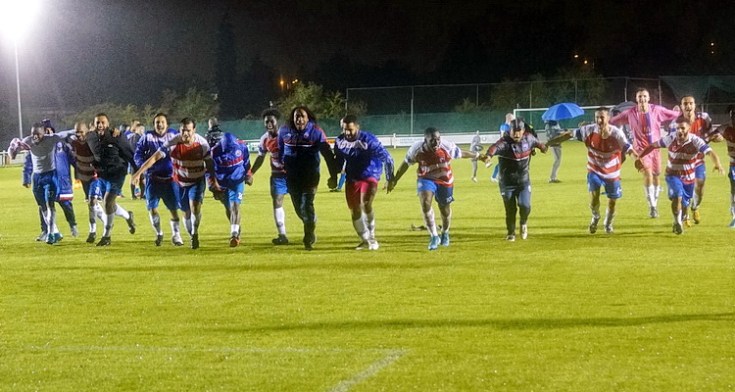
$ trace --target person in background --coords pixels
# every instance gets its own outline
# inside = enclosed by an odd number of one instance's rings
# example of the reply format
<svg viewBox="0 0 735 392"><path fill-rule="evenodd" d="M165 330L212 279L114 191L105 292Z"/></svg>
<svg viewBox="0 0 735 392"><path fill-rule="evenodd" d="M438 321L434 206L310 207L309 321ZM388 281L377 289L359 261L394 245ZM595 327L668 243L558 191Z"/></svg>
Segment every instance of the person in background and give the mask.
<svg viewBox="0 0 735 392"><path fill-rule="evenodd" d="M481 144L480 130L477 130L474 135L471 142L470 147L470 152L480 152L483 150L483 146ZM472 169L472 173L471 180L476 183L478 182L477 177L478 163L478 159L471 159Z"/></svg>
<svg viewBox="0 0 735 392"><path fill-rule="evenodd" d="M554 159L549 179L549 183L558 183L562 182L558 179L558 171L561 164L562 154L562 148L561 144L556 144L558 145L550 146ZM553 120L548 120L545 125L547 140L551 140L556 137L560 135L564 130L559 126L558 122Z"/></svg>

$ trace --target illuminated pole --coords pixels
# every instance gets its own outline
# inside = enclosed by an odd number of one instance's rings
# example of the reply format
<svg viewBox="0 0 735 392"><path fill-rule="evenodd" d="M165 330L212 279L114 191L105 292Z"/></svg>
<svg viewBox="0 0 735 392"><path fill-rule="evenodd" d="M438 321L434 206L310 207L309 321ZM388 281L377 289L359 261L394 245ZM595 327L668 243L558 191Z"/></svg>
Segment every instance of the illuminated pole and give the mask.
<svg viewBox="0 0 735 392"><path fill-rule="evenodd" d="M23 138L22 109L21 102L20 82L19 73L18 48L17 41L18 40L14 40L15 70L16 77L17 97L18 116L19 136L21 138Z"/></svg>

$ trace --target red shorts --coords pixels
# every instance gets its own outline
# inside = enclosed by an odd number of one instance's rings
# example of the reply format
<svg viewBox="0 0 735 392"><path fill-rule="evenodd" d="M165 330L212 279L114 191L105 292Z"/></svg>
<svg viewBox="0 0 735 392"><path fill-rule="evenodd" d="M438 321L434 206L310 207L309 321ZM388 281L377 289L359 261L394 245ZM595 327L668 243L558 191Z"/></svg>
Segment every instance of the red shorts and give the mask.
<svg viewBox="0 0 735 392"><path fill-rule="evenodd" d="M364 180L348 181L345 185L345 195L348 206L351 209L356 209L361 205L362 194L373 195L377 192L378 182L375 178L369 178Z"/></svg>

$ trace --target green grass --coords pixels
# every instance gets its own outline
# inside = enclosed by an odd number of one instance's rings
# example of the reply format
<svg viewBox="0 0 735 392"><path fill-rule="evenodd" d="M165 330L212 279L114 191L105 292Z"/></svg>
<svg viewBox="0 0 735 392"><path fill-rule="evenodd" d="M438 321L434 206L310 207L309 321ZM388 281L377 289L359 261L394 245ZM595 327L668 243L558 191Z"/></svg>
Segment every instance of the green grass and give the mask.
<svg viewBox="0 0 735 392"><path fill-rule="evenodd" d="M136 212L139 231L131 237L118 220L111 247L100 249L68 236L56 247L32 241L39 230L32 194L19 185L19 168L0 169L0 203L4 211L0 224L0 391L158 390L439 391L491 390L506 391L720 391L735 389L735 267L733 255L735 230L729 230L729 185L726 176L709 175L701 223L679 236L672 234L667 200L660 199L660 219L648 219L640 177L627 161L614 235L586 233L589 216L584 149L581 143L566 143L559 185L546 183L552 156L533 157L533 206L529 240L506 243L503 209L497 186L487 181L491 170L481 169L481 184L469 182L469 161L455 161L456 185L451 247L428 252L428 235L408 229L422 222L412 174L408 174L391 195L380 194L375 203L380 251L352 251L357 242L342 194L327 193L324 185L316 200L319 239L313 252L305 252L302 246L273 247L274 228L265 171L247 191L243 211L243 246L228 248L228 225L220 205L209 197L205 200L201 250L154 246L143 202L124 199L119 203ZM289 206L287 224L291 240L300 244L300 226ZM75 204L80 223L86 220L79 193ZM726 162L723 145L715 148ZM394 151L398 161L405 150Z"/></svg>

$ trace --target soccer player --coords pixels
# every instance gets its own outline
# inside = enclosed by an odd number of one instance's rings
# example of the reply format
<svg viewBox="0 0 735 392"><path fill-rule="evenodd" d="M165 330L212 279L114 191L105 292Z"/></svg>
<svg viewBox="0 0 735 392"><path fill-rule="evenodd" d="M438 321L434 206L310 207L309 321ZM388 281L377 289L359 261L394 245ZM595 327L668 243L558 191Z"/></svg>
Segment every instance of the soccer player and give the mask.
<svg viewBox="0 0 735 392"><path fill-rule="evenodd" d="M730 181L731 203L730 211L732 221L728 224L731 229L735 229L735 105L728 105L727 110L730 118L730 122L722 125L717 129L712 141L725 141L727 145L727 150L730 162L728 174L728 177Z"/></svg>
<svg viewBox="0 0 735 392"><path fill-rule="evenodd" d="M281 153L280 158L286 171L286 179L288 191L297 214L304 224L304 233L303 242L306 250L311 250L316 241L315 230L317 219L314 206L314 200L320 177L320 153L324 158L330 173L328 184L330 188L336 187L337 177L337 169L335 165L333 152L327 141L325 132L318 126L316 116L305 106L298 106L292 110L287 123L279 129L278 138L278 148Z"/></svg>
<svg viewBox="0 0 735 392"><path fill-rule="evenodd" d="M692 198L695 180L695 170L698 154L709 155L713 162L715 172L724 173L718 156L703 139L690 133L691 124L688 118L682 116L676 119L676 133L670 134L651 144L642 151L636 162L636 168L642 171L644 166L642 162L643 157L658 148L668 148L668 160L666 172L666 180L668 188L668 195L671 202L671 210L674 218L673 231L677 235L683 233L683 226L682 221Z"/></svg>
<svg viewBox="0 0 735 392"><path fill-rule="evenodd" d="M270 165L271 169L270 184L270 193L272 200L274 219L277 231L277 237L271 240L274 245L287 245L289 242L286 231L285 220L285 212L283 208L283 203L284 195L288 193L286 182L286 173L282 162L280 158L280 152L278 142L278 122L280 118L280 114L275 108L270 108L263 111L261 116L264 122L265 132L260 139L258 147L258 155L252 166L252 176L257 172L264 162L266 154L270 153Z"/></svg>
<svg viewBox="0 0 735 392"><path fill-rule="evenodd" d="M207 141L212 146L211 151L214 172L216 179L209 177L210 188L218 200L224 205L226 214L230 223L230 247L237 247L240 243L240 224L241 220L240 207L243 197L245 183L252 184L252 177L249 172L250 168L249 152L246 144L230 133L223 133L220 140L212 139Z"/></svg>
<svg viewBox="0 0 735 392"><path fill-rule="evenodd" d="M600 216L600 202L601 188L604 187L608 200L608 205L603 223L607 234L614 233L613 222L616 212L616 200L622 197L622 190L620 180L620 176L622 164L622 154L627 154L635 157L636 153L626 138L623 131L619 128L609 124L609 109L601 107L595 111L595 124L591 124L581 127L569 135L584 143L588 150L587 159L587 180L588 188L591 198L590 208L592 213L592 217L589 227L589 233L594 234L597 230Z"/></svg>
<svg viewBox="0 0 735 392"><path fill-rule="evenodd" d="M518 118L510 122L510 131L488 149L483 159L490 158L497 155L499 159L498 163L500 174L499 188L504 204L506 215L507 241L515 241L516 213L519 209L521 230L520 234L522 239L526 239L528 235L527 221L531 210L531 191L529 171L529 163L533 150L537 148L545 153L548 147L537 139L527 128L525 123L522 119Z"/></svg>
<svg viewBox="0 0 735 392"><path fill-rule="evenodd" d="M102 222L103 228L106 224L107 216L103 208L100 203L104 195L100 182L97 177L93 164L94 160L94 155L86 141L86 137L90 131L85 122L79 122L75 124L75 134L71 139L70 145L71 145L75 160L75 175L80 180L88 209L89 229L89 234L86 240L87 244L96 242L96 220L98 219ZM118 206L116 210L124 210Z"/></svg>
<svg viewBox="0 0 735 392"><path fill-rule="evenodd" d="M346 188L345 195L347 204L351 211L353 226L361 241L356 250L364 249L375 250L379 249L379 244L375 237L375 217L373 209L373 201L377 192L378 184L384 165L386 174L386 179L389 183L393 179L394 163L390 154L373 134L361 130L357 117L353 115L347 115L341 121L343 133L335 141L335 151L337 167L343 167L344 163L346 179Z"/></svg>
<svg viewBox="0 0 735 392"><path fill-rule="evenodd" d="M681 115L688 119L691 125L689 133L699 137L709 144L712 136L712 121L709 115L705 112L697 112L695 99L691 96L683 96L680 102ZM695 186L694 193L691 204L692 219L696 225L701 222L701 217L699 209L703 196L706 177L706 167L704 161L704 156L698 153L695 168ZM690 226L689 220L687 215L684 222L685 226Z"/></svg>
<svg viewBox="0 0 735 392"><path fill-rule="evenodd" d="M170 225L172 232L171 242L175 246L182 246L183 242L180 232L180 219L178 211L180 207L180 195L179 184L174 180L173 167L170 156L166 154L145 172L145 180L142 185L150 220L156 236L154 246L161 246L164 237L164 233L161 226L161 219L158 207L161 199L170 213ZM134 157L136 164L140 167L152 156L158 152L165 144L173 139L178 135L178 131L170 128L167 115L163 113L159 113L154 116L154 130L146 131L142 136L136 146Z"/></svg>
<svg viewBox="0 0 735 392"><path fill-rule="evenodd" d="M418 163L417 176L418 176L417 189L426 227L430 235L428 250L436 250L440 244L444 246L449 246L452 213L451 204L454 200L453 195L453 189L454 179L450 163L452 159L463 158L480 158L480 153L463 151L454 143L446 139L442 139L439 130L433 127L429 127L424 130L424 140L414 143L409 149L403 162L396 173L392 181L388 181L387 188L388 194L392 191L400 179L412 164ZM442 230L441 237L438 233L433 207L432 198L437 201L442 218Z"/></svg>
<svg viewBox="0 0 735 392"><path fill-rule="evenodd" d="M633 148L640 157L642 151L648 146L661 138L661 123L675 119L679 116L678 112L656 105L649 103L650 99L648 89L641 88L636 91L636 106L629 109L611 118L609 122L617 126L629 125L633 136ZM652 219L658 217L657 203L660 192L660 153L651 154L641 161L643 165L643 180L646 197L649 204L649 215Z"/></svg>
<svg viewBox="0 0 735 392"><path fill-rule="evenodd" d="M122 192L122 187L126 177L128 164L135 165L132 149L126 139L118 132L114 132L110 127L109 117L104 113L98 113L94 118L95 132L91 132L86 136L86 141L94 157L93 165L98 176L104 191L104 209L107 216L103 235L96 246L111 246L111 234L114 224L114 218L116 214L120 215L126 220L130 233L134 234L136 228L131 211L126 211L117 204L116 199Z"/></svg>
<svg viewBox="0 0 735 392"><path fill-rule="evenodd" d="M14 138L7 151L13 159L19 150L30 150L33 168L32 187L35 199L43 214L48 233L45 243L52 245L58 242L61 238L56 222L55 202L57 197L58 189L56 170L56 144L71 135L74 131L68 131L55 134L46 134L45 126L39 122L32 125L31 135L22 139Z"/></svg>
<svg viewBox="0 0 735 392"><path fill-rule="evenodd" d="M144 162L131 179L132 184L137 184L141 175L158 161L168 156L170 157L173 165L174 179L179 185L180 208L185 212L185 226L191 237L191 249L198 249L200 244L198 230L201 220L201 207L205 186L205 169L214 179L210 149L209 145L204 137L196 133L196 124L194 120L188 117L181 120L180 133L165 143L160 149ZM215 178L212 187L219 189Z"/></svg>

